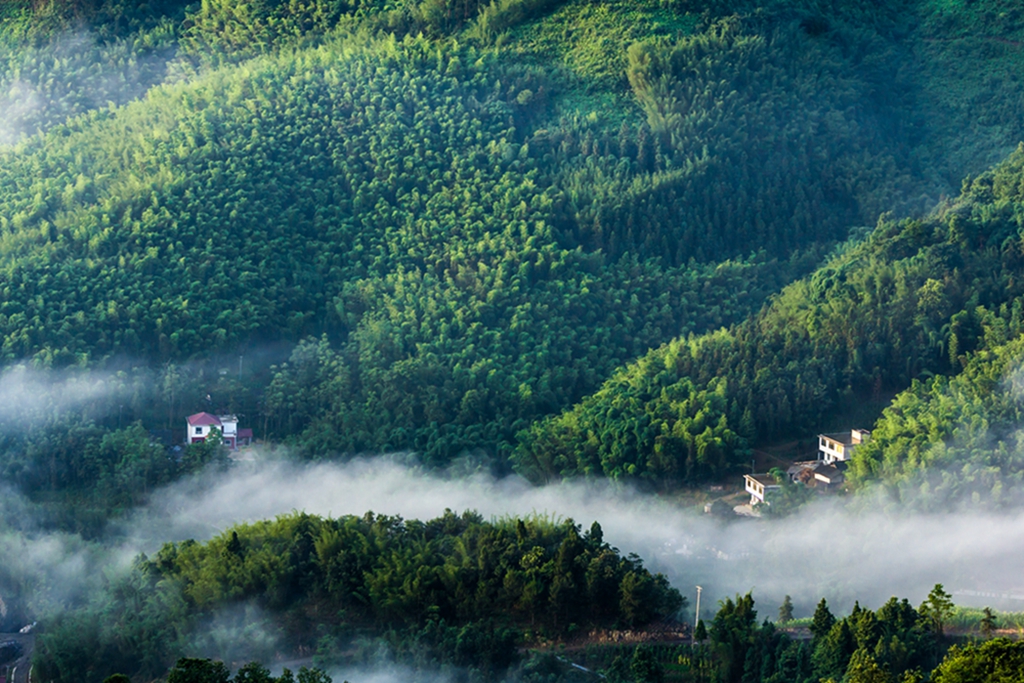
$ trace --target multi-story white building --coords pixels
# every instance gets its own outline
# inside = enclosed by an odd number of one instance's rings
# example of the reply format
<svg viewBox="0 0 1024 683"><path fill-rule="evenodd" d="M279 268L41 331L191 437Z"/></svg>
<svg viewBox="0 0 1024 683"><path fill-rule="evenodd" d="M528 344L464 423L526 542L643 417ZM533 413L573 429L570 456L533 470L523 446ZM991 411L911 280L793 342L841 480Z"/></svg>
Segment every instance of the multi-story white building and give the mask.
<svg viewBox="0 0 1024 683"><path fill-rule="evenodd" d="M765 504L770 504L766 499L767 492L776 489L780 489L781 485L769 474L744 474L746 492L751 494L750 505Z"/></svg>
<svg viewBox="0 0 1024 683"><path fill-rule="evenodd" d="M861 429L853 429L846 432L819 435L819 448L818 459L823 461L827 464L833 464L837 462L845 462L850 460L856 447L870 439L870 431Z"/></svg>

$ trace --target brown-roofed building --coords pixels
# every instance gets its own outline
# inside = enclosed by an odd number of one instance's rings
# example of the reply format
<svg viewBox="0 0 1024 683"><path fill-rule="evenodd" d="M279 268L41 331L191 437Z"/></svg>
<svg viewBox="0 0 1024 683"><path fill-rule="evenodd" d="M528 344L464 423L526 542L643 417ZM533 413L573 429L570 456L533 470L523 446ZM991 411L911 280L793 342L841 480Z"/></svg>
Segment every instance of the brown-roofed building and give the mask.
<svg viewBox="0 0 1024 683"><path fill-rule="evenodd" d="M841 469L834 465L823 465L815 469L814 474L814 484L815 488L822 488L829 490L836 488L842 485L845 479L845 475Z"/></svg>
<svg viewBox="0 0 1024 683"><path fill-rule="evenodd" d="M786 472L791 481L795 483L799 482L807 484L809 479L813 479L814 470L819 466L823 464L821 460L810 460L808 461L798 461L794 462L788 467Z"/></svg>

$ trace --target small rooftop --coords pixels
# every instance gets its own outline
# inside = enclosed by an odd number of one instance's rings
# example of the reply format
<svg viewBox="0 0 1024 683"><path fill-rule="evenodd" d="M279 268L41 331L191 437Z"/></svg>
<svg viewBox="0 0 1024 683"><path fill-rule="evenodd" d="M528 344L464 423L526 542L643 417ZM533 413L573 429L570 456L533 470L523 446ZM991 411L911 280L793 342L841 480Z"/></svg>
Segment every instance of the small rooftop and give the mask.
<svg viewBox="0 0 1024 683"><path fill-rule="evenodd" d="M853 429L841 432L820 434L819 437L826 438L840 443L846 446L856 445L867 441L870 437L871 431L863 429Z"/></svg>
<svg viewBox="0 0 1024 683"><path fill-rule="evenodd" d="M217 416L204 412L199 413L188 416L187 421L190 426L222 426L222 422Z"/></svg>
<svg viewBox="0 0 1024 683"><path fill-rule="evenodd" d="M806 461L797 461L792 463L787 469L787 473L791 476L798 474L807 469L813 470L822 464L822 460L808 460Z"/></svg>
<svg viewBox="0 0 1024 683"><path fill-rule="evenodd" d="M766 488L771 487L779 487L780 485L772 475L765 473L760 474L745 474L744 478L757 482Z"/></svg>
<svg viewBox="0 0 1024 683"><path fill-rule="evenodd" d="M827 465L817 469L814 474L815 478L826 483L835 483L844 479L843 471L836 467L831 465Z"/></svg>

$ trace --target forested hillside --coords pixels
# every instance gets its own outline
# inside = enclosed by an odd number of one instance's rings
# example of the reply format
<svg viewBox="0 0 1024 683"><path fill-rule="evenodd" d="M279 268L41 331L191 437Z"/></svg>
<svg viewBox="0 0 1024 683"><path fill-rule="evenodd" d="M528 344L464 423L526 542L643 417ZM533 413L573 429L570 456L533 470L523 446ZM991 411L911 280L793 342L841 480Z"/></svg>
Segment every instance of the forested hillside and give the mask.
<svg viewBox="0 0 1024 683"><path fill-rule="evenodd" d="M484 453L537 479L576 474L647 477L663 484L697 481L729 469L752 442L815 426L853 394L903 388L923 372L949 372L948 360L973 349L977 305L996 315L1016 297L1015 251L1002 243L1013 232L981 182L923 222L900 222L905 215L923 216L967 174L982 173L1024 138L1019 115L1022 13L995 0L966 4L908 0L888 3L764 2L541 1L352 3L329 0L188 3L52 2L5 3L0 28L5 146L0 151L0 354L4 360L87 372L160 363L165 366L253 352L268 342L294 348L287 363L257 370L218 407L245 411L264 437L291 442L310 457L407 448L435 466L466 452ZM66 448L15 446L3 458L21 480L56 490ZM177 404L171 391L130 398L131 415L151 430L201 406ZM116 421L108 413L65 420L97 444L123 413L120 397ZM108 480L121 454L76 469L75 481ZM827 261L828 250L891 211L865 244L848 244ZM816 274L786 290L752 320L767 296L828 261ZM207 395L218 380L197 380L188 395Z"/></svg>
<svg viewBox="0 0 1024 683"><path fill-rule="evenodd" d="M4 547L28 567L66 552L69 566L100 566L110 519L125 517L175 479L202 485L234 467L216 439L184 447L183 419L199 411L236 414L271 454L322 459L404 450L427 468L445 468L468 454L471 466L542 482L598 476L670 491L736 475L757 446L821 431L865 404L891 401L848 471L850 489L928 511L955 504L1004 508L1022 501L1020 364L1024 356L1024 9L1004 0L12 0L0 3L0 477ZM550 682L584 676L559 655L526 657L524 650L675 619L685 601L663 576L605 542L600 527L538 517L487 521L470 512L422 522L381 515L328 519L299 513L233 527L204 543L179 539L121 569L113 559L82 596L71 586L33 602L34 582L0 562L0 620L8 627L39 617L34 678L98 682L116 671L143 682L165 676L178 657L218 657L229 664L205 663L225 681L231 663L299 657L320 664L373 661L381 652L415 667L455 672L455 680ZM1021 655L1008 640L953 649L943 631L951 597L938 586L919 609L897 600L836 619L822 600L805 642L757 620L751 595L723 601L713 624L696 624L693 644L605 649L596 667L610 683L671 680L884 682L994 680ZM270 678L255 664L234 680Z"/></svg>
<svg viewBox="0 0 1024 683"><path fill-rule="evenodd" d="M970 358L961 374L914 381L910 388L898 394L874 427L872 442L856 455L850 475L854 485L866 485L880 479L895 501L932 511L969 501L997 508L1013 508L1022 501L1021 424L1021 364L1024 359L1024 338L1018 336L1006 343L1007 323L996 316L985 321L986 347Z"/></svg>
<svg viewBox="0 0 1024 683"><path fill-rule="evenodd" d="M271 521L235 527L203 545L190 541L167 545L152 558L138 558L130 574L113 582L104 595L54 621L41 639L40 674L53 681L100 680L116 670L149 680L160 675L182 654L227 647L239 658L270 657L276 652L318 648L323 655L358 645L358 639L388 633L397 648L426 647L437 659L498 676L518 659L517 646L540 637L555 637L577 628L638 627L676 614L685 602L660 574L652 575L635 555L624 557L605 543L597 522L585 534L571 520L557 524L541 518L485 522L475 513L451 514L424 522L380 515L326 519L298 513Z"/></svg>
<svg viewBox="0 0 1024 683"><path fill-rule="evenodd" d="M1019 222L1024 206L1021 188L1024 147L1003 164L964 185L963 194L926 219L883 220L865 241L848 247L812 275L785 288L761 313L730 329L674 340L619 372L574 409L537 424L522 435L515 457L519 471L541 480L561 475L598 473L614 477L644 477L658 482L698 480L744 462L750 443L809 431L857 397L908 384L920 375L958 370L969 354L994 337L1003 341L1020 335L1024 308L1019 271L1024 259Z"/></svg>

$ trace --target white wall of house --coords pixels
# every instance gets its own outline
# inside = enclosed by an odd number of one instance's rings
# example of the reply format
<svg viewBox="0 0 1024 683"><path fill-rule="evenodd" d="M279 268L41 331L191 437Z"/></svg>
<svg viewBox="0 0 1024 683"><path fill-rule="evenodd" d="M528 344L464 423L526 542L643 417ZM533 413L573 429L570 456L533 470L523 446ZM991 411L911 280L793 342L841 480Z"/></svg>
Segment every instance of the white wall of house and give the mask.
<svg viewBox="0 0 1024 683"><path fill-rule="evenodd" d="M847 461L852 459L853 451L861 444L869 440L870 434L869 430L854 429L850 431L849 444L844 443L824 435L819 435L819 458L827 464L832 464L839 461Z"/></svg>
<svg viewBox="0 0 1024 683"><path fill-rule="evenodd" d="M192 443L192 439L199 438L204 439L210 436L213 430L217 430L219 428L214 425L195 425L187 424L187 434L186 443Z"/></svg>
<svg viewBox="0 0 1024 683"><path fill-rule="evenodd" d="M746 492L750 493L753 499L755 499L760 502L763 502L764 498L763 497L764 493L763 488L759 483L747 477L745 480L745 488Z"/></svg>
<svg viewBox="0 0 1024 683"><path fill-rule="evenodd" d="M829 465L837 461L845 461L848 456L848 449L841 443L823 436L819 436L819 450L822 455L822 459Z"/></svg>
<svg viewBox="0 0 1024 683"><path fill-rule="evenodd" d="M237 434L237 427L238 423L237 418L220 416L222 424L222 432L224 437L235 437Z"/></svg>
<svg viewBox="0 0 1024 683"><path fill-rule="evenodd" d="M767 486L750 475L745 475L745 491L751 494L751 499L750 504L755 505L761 503L766 503L765 497L767 489L780 488L778 484L771 484Z"/></svg>

